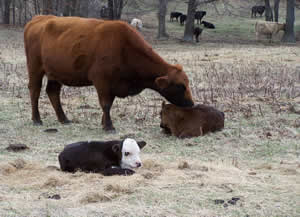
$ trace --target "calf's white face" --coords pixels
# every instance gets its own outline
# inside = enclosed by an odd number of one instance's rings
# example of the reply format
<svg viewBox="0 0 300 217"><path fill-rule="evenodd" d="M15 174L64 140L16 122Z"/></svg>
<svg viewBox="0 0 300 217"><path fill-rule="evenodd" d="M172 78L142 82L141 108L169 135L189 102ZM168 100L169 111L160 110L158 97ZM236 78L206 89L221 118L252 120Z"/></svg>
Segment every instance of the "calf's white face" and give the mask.
<svg viewBox="0 0 300 217"><path fill-rule="evenodd" d="M130 138L128 138L124 140L122 150L121 168L126 168L128 169L141 167L142 163L139 156L140 150L139 146L135 140Z"/></svg>

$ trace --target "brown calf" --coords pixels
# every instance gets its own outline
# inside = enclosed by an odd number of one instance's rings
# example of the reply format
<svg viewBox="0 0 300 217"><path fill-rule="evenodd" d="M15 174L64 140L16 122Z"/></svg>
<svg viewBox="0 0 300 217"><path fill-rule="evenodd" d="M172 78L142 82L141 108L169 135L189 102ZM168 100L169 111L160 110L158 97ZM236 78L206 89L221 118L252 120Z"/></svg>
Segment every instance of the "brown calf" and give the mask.
<svg viewBox="0 0 300 217"><path fill-rule="evenodd" d="M168 133L180 138L201 136L209 132L213 132L224 128L224 113L212 107L204 105L197 105L192 108L181 108L176 106L172 104L165 104L164 101L162 105L161 116L161 122L160 127L164 129L166 133Z"/></svg>

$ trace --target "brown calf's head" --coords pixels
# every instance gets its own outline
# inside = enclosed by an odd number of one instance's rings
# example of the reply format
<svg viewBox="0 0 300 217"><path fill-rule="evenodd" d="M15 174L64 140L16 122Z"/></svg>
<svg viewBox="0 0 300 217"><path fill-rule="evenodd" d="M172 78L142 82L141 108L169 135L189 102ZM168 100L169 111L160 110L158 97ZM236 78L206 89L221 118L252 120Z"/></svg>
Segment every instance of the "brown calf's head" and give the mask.
<svg viewBox="0 0 300 217"><path fill-rule="evenodd" d="M160 127L164 129L165 133L170 134L172 133L170 127L170 126L175 124L180 120L184 118L184 113L180 111L180 109L174 105L172 104L165 104L164 100L162 104L162 109L160 113L161 119Z"/></svg>
<svg viewBox="0 0 300 217"><path fill-rule="evenodd" d="M159 93L163 96L170 102L180 107L192 107L194 104L191 93L189 85L189 81L187 76L180 65L175 65L168 73L167 75L159 77L155 80L155 82L159 89Z"/></svg>
<svg viewBox="0 0 300 217"><path fill-rule="evenodd" d="M164 101L163 101L162 105L162 109L160 113L161 120L160 127L164 129L165 133L170 134L171 134L171 131L168 125L170 124L168 124L169 122L169 118L168 114L169 112L167 108L165 107L167 107Z"/></svg>

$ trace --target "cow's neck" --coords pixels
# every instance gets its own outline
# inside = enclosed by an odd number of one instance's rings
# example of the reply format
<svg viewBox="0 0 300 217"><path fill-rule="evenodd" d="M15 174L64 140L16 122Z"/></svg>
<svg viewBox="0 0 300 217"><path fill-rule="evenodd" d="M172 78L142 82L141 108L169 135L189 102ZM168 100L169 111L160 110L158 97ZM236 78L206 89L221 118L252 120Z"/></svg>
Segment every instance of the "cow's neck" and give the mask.
<svg viewBox="0 0 300 217"><path fill-rule="evenodd" d="M157 54L152 50L150 51L152 52L140 54L137 58L134 54L130 60L130 64L133 68L134 71L138 74L140 79L142 80L145 87L146 88L150 88L158 91L158 87L154 84L155 79L159 77L168 75L168 72L172 69L172 65L169 64L165 61Z"/></svg>

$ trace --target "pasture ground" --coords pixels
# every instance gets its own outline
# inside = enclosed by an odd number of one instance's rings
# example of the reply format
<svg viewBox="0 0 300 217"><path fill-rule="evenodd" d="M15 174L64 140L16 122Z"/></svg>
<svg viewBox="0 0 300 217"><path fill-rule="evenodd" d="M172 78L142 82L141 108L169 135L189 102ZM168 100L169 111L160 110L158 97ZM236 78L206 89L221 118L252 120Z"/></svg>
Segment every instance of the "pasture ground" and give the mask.
<svg viewBox="0 0 300 217"><path fill-rule="evenodd" d="M22 29L9 29L0 27L0 209L0 216L10 217L15 216L53 216L57 217L74 216L268 216L299 216L300 190L300 79L295 67L300 66L300 46L283 45L276 41L272 44L255 42L250 35L245 34L250 28L238 33L228 30L235 23L213 31L205 31L199 44L185 44L179 42L182 28L173 23L168 23L172 38L168 41L156 41L154 33L156 29L153 15L145 16L146 28L143 33L159 54L169 62L182 64L190 79L192 91L197 103L205 103L216 107L225 112L225 130L198 138L180 139L161 133L159 113L163 98L156 93L147 89L137 97L116 100L111 111L113 121L117 130L116 134L108 134L103 131L100 125L101 112L94 88L63 88L62 99L64 110L73 123L69 125L62 125L57 122L53 109L45 92L45 84L42 90L39 107L44 125L39 127L33 126L31 119L31 109L27 84L27 75L22 35ZM69 174L56 170L53 166L58 166L57 156L66 144L84 140L104 140L130 137L148 142L142 153L143 166L135 175L128 177L104 177L99 174L87 174L80 172ZM10 152L5 149L8 144L25 143L30 149L18 153ZM58 128L58 133L47 133L43 131L49 128ZM231 197L238 197L236 204L232 204ZM227 17L223 19L218 18L219 23L234 17ZM248 18L242 18L248 21L248 27L254 22Z"/></svg>

